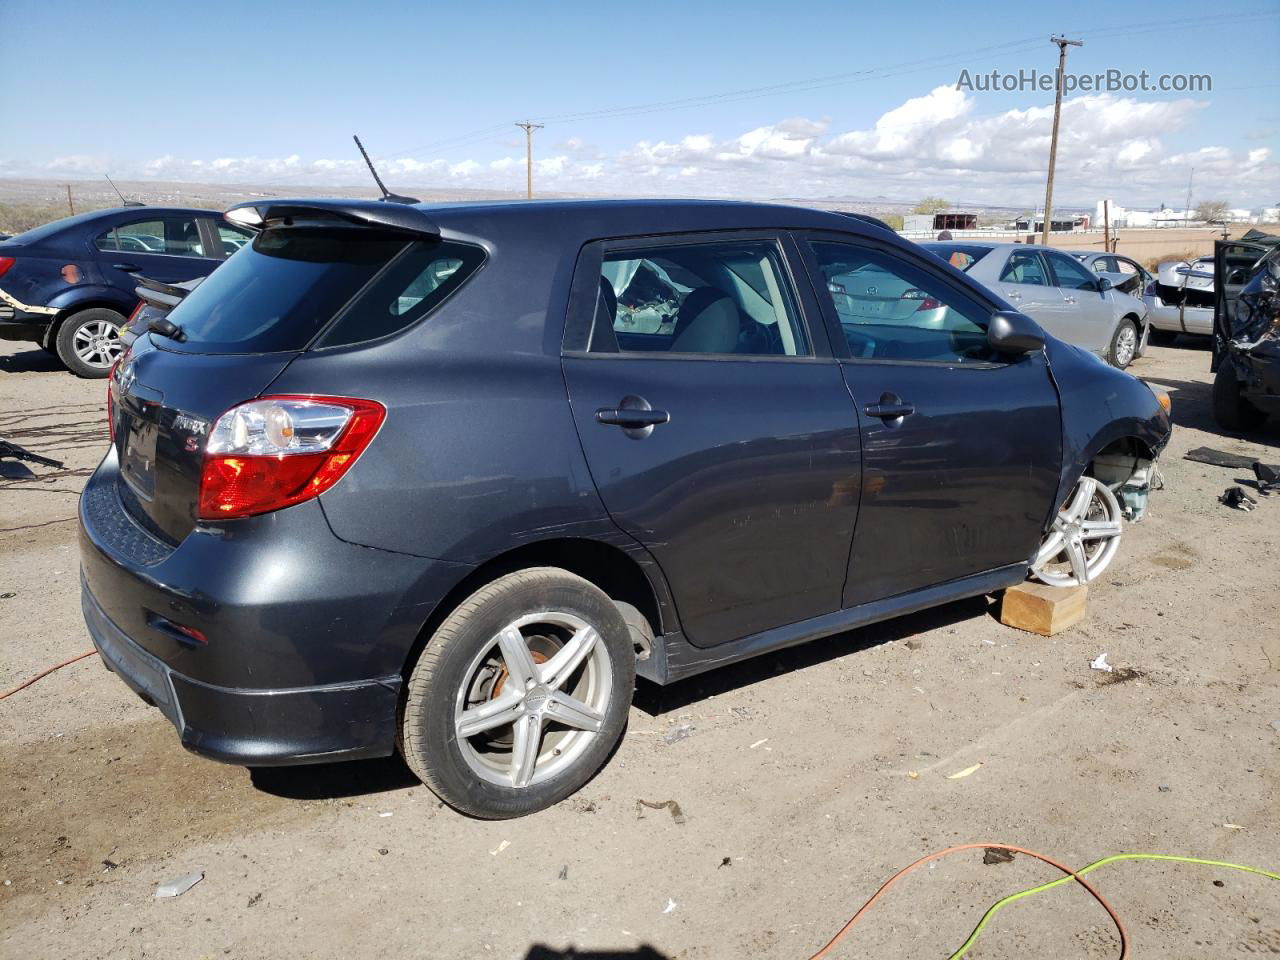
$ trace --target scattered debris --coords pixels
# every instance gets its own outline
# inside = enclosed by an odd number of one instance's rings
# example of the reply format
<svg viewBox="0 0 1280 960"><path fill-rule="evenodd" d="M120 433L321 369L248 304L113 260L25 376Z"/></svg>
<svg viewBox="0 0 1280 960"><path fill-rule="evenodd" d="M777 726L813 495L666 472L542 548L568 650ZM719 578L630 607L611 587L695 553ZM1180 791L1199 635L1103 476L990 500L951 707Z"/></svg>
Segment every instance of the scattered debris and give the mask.
<svg viewBox="0 0 1280 960"><path fill-rule="evenodd" d="M1280 720L1274 720L1270 722L1273 729L1278 733L1280 733Z"/></svg>
<svg viewBox="0 0 1280 960"><path fill-rule="evenodd" d="M764 738L752 743L749 747L749 749L753 750L759 747L768 742L769 742L769 738Z"/></svg>
<svg viewBox="0 0 1280 960"><path fill-rule="evenodd" d="M905 645L908 650L916 651L922 648L924 644L924 642L922 638L918 636L912 636L905 641Z"/></svg>
<svg viewBox="0 0 1280 960"><path fill-rule="evenodd" d="M1227 829L1238 830L1242 830L1246 828L1242 825L1236 824L1228 822L1224 822L1222 826Z"/></svg>
<svg viewBox="0 0 1280 960"><path fill-rule="evenodd" d="M388 818L393 816L393 812L386 811L384 812L380 812L379 815L380 818Z"/></svg>
<svg viewBox="0 0 1280 960"><path fill-rule="evenodd" d="M1225 883L1221 880L1215 880L1211 881L1213 885L1220 888L1225 886Z"/></svg>
<svg viewBox="0 0 1280 960"><path fill-rule="evenodd" d="M64 462L35 454L18 445L0 438L0 459L12 459L16 461L24 461L59 469L64 468Z"/></svg>
<svg viewBox="0 0 1280 960"><path fill-rule="evenodd" d="M1172 791L1172 787L1165 785L1158 785L1158 791L1163 793L1167 793Z"/></svg>
<svg viewBox="0 0 1280 960"><path fill-rule="evenodd" d="M995 847L989 847L985 849L982 861L984 865L992 865L1012 862L1015 855L1014 851Z"/></svg>
<svg viewBox="0 0 1280 960"><path fill-rule="evenodd" d="M496 848L490 851L491 856L496 856L502 852L510 846L510 841L506 839L503 839Z"/></svg>
<svg viewBox="0 0 1280 960"><path fill-rule="evenodd" d="M1108 654L1104 651L1097 656L1089 665L1091 669L1108 673L1112 672L1112 666L1107 663L1107 658Z"/></svg>
<svg viewBox="0 0 1280 960"><path fill-rule="evenodd" d="M750 707L742 706L731 708L731 713L741 719L746 719L752 716L753 712Z"/></svg>
<svg viewBox="0 0 1280 960"><path fill-rule="evenodd" d="M9 592L0 593L0 599L9 599L13 598L17 596L16 592L9 591Z"/></svg>
<svg viewBox="0 0 1280 960"><path fill-rule="evenodd" d="M568 868L566 863L561 869L558 874L558 880L567 880L568 874Z"/></svg>
<svg viewBox="0 0 1280 960"><path fill-rule="evenodd" d="M255 906L262 900L263 894L262 892L258 892L249 898L245 906L250 908Z"/></svg>
<svg viewBox="0 0 1280 960"><path fill-rule="evenodd" d="M198 871L180 876L158 886L154 895L156 899L167 898L173 898L183 895L198 883L204 879L204 871Z"/></svg>
<svg viewBox="0 0 1280 960"><path fill-rule="evenodd" d="M1257 506L1257 502L1248 496L1240 486L1233 486L1226 489L1219 498L1219 502L1232 508L1247 512L1252 510Z"/></svg>
<svg viewBox="0 0 1280 960"><path fill-rule="evenodd" d="M965 778L973 774L983 766L982 761L946 777L949 780L955 780Z"/></svg>
<svg viewBox="0 0 1280 960"><path fill-rule="evenodd" d="M688 723L684 723L674 728L663 735L664 742L670 745L677 743L691 736L695 729L694 725Z"/></svg>
<svg viewBox="0 0 1280 960"><path fill-rule="evenodd" d="M671 914L676 908L678 903L669 897L666 905L662 912L664 914Z"/></svg>
<svg viewBox="0 0 1280 960"><path fill-rule="evenodd" d="M389 848L379 848L378 851L379 855L384 856L389 854Z"/></svg>
<svg viewBox="0 0 1280 960"><path fill-rule="evenodd" d="M110 872L119 868L120 864L109 859L105 859L100 862L104 868L102 872L105 873Z"/></svg>
<svg viewBox="0 0 1280 960"><path fill-rule="evenodd" d="M1268 495L1272 492L1280 492L1280 466L1273 466L1256 461L1250 466L1255 476L1257 489L1264 495Z"/></svg>
<svg viewBox="0 0 1280 960"><path fill-rule="evenodd" d="M677 825L686 823L686 818L679 804L674 799L660 802L654 802L641 799L636 799L637 819L644 818L643 807L656 810L666 809L670 811L673 820Z"/></svg>
<svg viewBox="0 0 1280 960"><path fill-rule="evenodd" d="M1199 447L1189 451L1183 458L1187 460L1232 469L1249 469L1255 461L1247 457L1206 447Z"/></svg>
<svg viewBox="0 0 1280 960"><path fill-rule="evenodd" d="M717 868L718 869L728 866L731 867L732 865L732 858L728 856L723 857L720 863Z"/></svg>
<svg viewBox="0 0 1280 960"><path fill-rule="evenodd" d="M909 778L915 780L919 778L919 773L914 770L908 772Z"/></svg>

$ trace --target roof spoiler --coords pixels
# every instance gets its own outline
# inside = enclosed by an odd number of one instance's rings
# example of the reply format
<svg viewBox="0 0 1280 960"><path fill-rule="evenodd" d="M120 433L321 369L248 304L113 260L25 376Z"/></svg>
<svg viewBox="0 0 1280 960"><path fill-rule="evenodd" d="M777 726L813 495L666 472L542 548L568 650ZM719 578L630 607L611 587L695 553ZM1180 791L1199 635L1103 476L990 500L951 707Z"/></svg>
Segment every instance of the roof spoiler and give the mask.
<svg viewBox="0 0 1280 960"><path fill-rule="evenodd" d="M362 226L377 227L422 236L439 237L440 231L436 223L417 207L394 202L317 198L277 199L251 201L230 207L225 214L228 220L249 227L261 229L273 221L320 216L337 218Z"/></svg>

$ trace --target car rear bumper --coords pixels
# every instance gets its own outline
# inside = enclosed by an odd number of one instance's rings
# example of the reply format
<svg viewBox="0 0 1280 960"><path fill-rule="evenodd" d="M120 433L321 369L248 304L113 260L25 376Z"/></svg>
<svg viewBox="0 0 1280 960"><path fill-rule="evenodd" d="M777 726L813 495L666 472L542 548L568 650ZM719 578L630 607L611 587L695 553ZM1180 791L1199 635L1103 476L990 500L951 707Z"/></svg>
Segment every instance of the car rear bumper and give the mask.
<svg viewBox="0 0 1280 960"><path fill-rule="evenodd" d="M266 766L385 756L394 751L399 678L288 689L235 689L203 683L176 672L132 640L109 619L82 578L82 611L91 637L106 666L174 725L185 748L218 761L249 766Z"/></svg>
<svg viewBox="0 0 1280 960"><path fill-rule="evenodd" d="M108 666L172 722L186 748L224 762L262 766L388 755L395 750L395 722L402 674L425 618L470 567L350 545L332 535L317 501L303 503L274 514L226 524L227 530L197 530L176 546L159 541L126 510L118 494L116 458L112 452L90 479L80 502L82 609L90 634ZM186 636L174 627L195 629L200 637Z"/></svg>

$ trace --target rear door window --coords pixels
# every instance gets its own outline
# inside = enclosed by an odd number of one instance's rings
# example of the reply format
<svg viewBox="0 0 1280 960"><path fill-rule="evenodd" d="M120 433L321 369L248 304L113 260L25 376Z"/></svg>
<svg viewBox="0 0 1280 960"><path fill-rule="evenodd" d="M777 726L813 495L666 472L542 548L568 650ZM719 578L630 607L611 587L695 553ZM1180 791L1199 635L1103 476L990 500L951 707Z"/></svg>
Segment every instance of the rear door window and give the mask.
<svg viewBox="0 0 1280 960"><path fill-rule="evenodd" d="M210 255L205 252L196 217L166 217L141 220L117 226L99 235L94 241L99 250L115 251L139 254L154 254L203 258Z"/></svg>
<svg viewBox="0 0 1280 960"><path fill-rule="evenodd" d="M256 353L304 350L327 325L338 318L323 340L323 346L354 343L387 335L414 323L463 283L484 260L483 250L469 245L416 241L363 228L299 227L264 231L210 275L169 316L185 335L183 342L164 340L166 348L199 353Z"/></svg>
<svg viewBox="0 0 1280 960"><path fill-rule="evenodd" d="M1053 286L1048 276L1047 270L1038 252L1034 251L1013 251L1000 275L1000 282L1045 286Z"/></svg>
<svg viewBox="0 0 1280 960"><path fill-rule="evenodd" d="M807 357L811 352L777 242L770 240L733 242L675 243L639 249L628 248L606 253L602 266L600 309L608 313L596 321L611 324L619 350L629 352Z"/></svg>

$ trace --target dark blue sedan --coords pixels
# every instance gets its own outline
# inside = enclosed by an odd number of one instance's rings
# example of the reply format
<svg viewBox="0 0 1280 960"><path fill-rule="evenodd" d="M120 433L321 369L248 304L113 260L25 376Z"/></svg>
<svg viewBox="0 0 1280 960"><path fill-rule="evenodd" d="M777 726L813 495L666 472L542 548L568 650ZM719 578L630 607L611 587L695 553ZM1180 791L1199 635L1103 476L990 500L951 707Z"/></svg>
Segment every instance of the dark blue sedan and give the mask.
<svg viewBox="0 0 1280 960"><path fill-rule="evenodd" d="M250 231L226 221L218 211L185 208L129 206L78 215L55 221L0 242L0 339L30 341L56 354L75 375L88 378L104 378L123 351L118 332L139 301L135 291L139 275L171 284L205 276L253 236Z"/></svg>

